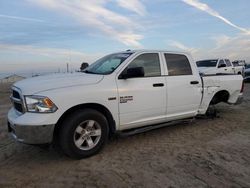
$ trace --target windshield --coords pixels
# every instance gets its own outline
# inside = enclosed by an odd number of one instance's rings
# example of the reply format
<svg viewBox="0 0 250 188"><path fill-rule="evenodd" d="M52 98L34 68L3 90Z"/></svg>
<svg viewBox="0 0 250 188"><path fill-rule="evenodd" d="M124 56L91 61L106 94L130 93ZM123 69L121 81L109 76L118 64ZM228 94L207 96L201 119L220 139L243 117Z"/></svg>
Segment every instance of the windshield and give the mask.
<svg viewBox="0 0 250 188"><path fill-rule="evenodd" d="M246 67L246 69L250 69L250 64L247 64Z"/></svg>
<svg viewBox="0 0 250 188"><path fill-rule="evenodd" d="M198 67L215 67L217 64L218 59L215 59L211 60L207 60L197 61L196 63Z"/></svg>
<svg viewBox="0 0 250 188"><path fill-rule="evenodd" d="M129 57L132 53L117 53L115 54L111 54L104 57L98 60L85 69L83 72L87 73L98 74L109 74L113 72L117 67Z"/></svg>

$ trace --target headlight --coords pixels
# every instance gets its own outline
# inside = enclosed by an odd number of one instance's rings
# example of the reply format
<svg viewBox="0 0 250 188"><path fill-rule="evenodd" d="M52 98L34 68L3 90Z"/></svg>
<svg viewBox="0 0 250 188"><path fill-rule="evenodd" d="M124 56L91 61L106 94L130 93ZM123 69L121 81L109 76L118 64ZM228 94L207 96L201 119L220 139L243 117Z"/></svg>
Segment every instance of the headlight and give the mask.
<svg viewBox="0 0 250 188"><path fill-rule="evenodd" d="M58 108L56 106L48 97L40 96L25 96L26 108L28 112L45 113L51 113L55 112Z"/></svg>

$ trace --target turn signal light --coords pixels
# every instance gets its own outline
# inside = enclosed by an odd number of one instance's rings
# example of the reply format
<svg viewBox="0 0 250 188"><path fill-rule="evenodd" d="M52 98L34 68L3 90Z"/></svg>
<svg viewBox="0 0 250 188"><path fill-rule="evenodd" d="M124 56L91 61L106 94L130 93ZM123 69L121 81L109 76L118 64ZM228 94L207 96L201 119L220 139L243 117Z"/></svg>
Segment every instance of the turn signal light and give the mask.
<svg viewBox="0 0 250 188"><path fill-rule="evenodd" d="M49 98L45 98L43 99L44 103L48 106L46 107L52 108L54 104Z"/></svg>

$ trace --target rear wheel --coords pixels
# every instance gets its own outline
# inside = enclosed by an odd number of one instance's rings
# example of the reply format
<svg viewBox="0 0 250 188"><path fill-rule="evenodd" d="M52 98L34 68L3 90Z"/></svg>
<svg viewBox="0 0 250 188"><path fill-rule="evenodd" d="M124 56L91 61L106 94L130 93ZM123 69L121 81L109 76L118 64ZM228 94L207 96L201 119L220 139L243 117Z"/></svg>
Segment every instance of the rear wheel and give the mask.
<svg viewBox="0 0 250 188"><path fill-rule="evenodd" d="M106 142L108 137L108 123L104 115L97 111L92 109L85 109L73 113L63 121L62 125L59 132L59 143L62 150L65 154L73 158L79 159L91 156L99 152L102 148Z"/></svg>
<svg viewBox="0 0 250 188"><path fill-rule="evenodd" d="M217 111L214 105L209 105L207 110L206 113L206 117L210 118L214 118L219 117L217 115Z"/></svg>

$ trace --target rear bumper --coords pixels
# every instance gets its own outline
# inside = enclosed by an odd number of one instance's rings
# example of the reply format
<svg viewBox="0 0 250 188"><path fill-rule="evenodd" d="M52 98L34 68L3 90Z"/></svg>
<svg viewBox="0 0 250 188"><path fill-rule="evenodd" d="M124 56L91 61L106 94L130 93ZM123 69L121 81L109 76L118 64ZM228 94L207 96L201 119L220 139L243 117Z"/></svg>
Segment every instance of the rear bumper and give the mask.
<svg viewBox="0 0 250 188"><path fill-rule="evenodd" d="M243 96L244 95L240 94L235 104L236 105L241 104L243 101Z"/></svg>

